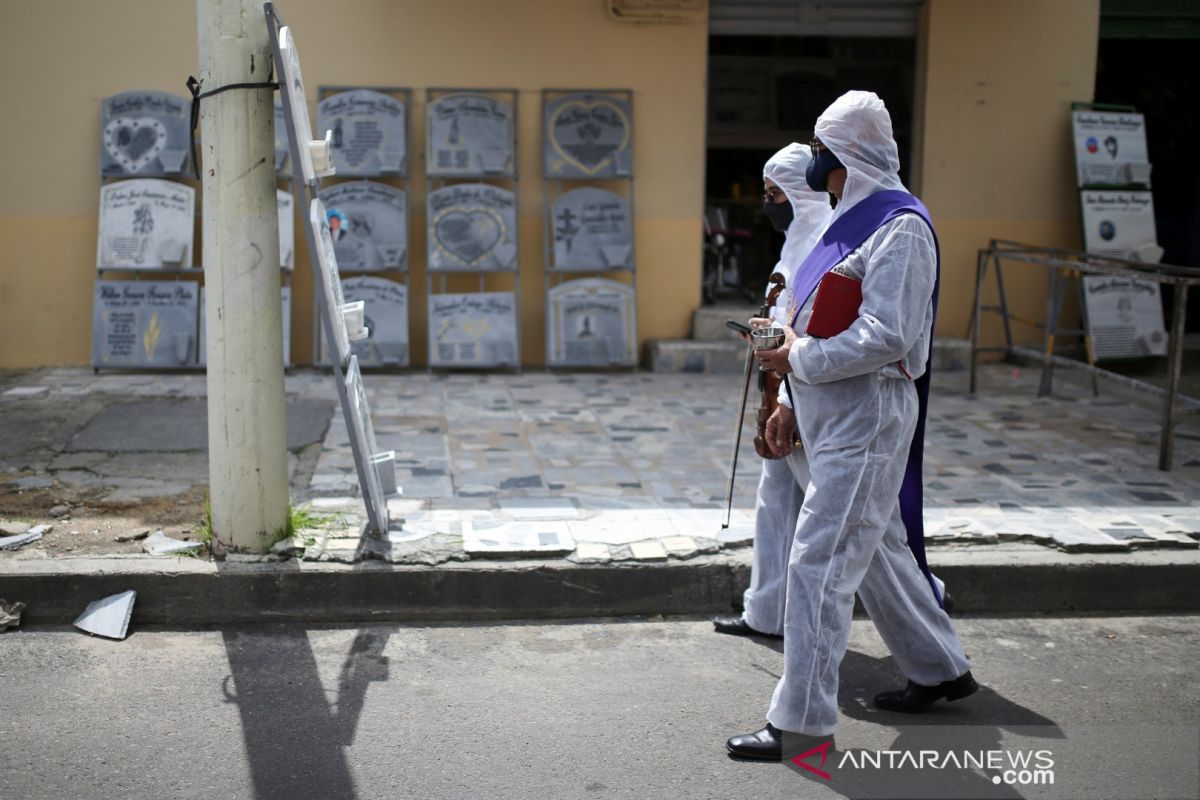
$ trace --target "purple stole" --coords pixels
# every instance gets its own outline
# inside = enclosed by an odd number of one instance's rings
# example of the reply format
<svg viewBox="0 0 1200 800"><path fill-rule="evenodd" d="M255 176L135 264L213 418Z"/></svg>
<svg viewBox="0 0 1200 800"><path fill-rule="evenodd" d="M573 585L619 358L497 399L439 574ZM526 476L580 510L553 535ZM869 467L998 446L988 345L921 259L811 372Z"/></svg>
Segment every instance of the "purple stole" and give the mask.
<svg viewBox="0 0 1200 800"><path fill-rule="evenodd" d="M897 190L885 190L871 195L858 203L832 223L796 272L792 280L792 299L797 310L791 322L794 329L799 312L824 275L862 245L869 236L886 223L904 214L915 214L926 223L934 237L937 256L935 283L932 294L933 315L936 320L940 281L940 252L935 231L927 209L917 198L906 192ZM924 548L922 463L924 438L932 364L932 336L925 374L914 381L919 401L918 418L911 445L899 497L902 518L906 529L908 545L922 571L929 582L938 603L942 605L942 598L928 566Z"/></svg>

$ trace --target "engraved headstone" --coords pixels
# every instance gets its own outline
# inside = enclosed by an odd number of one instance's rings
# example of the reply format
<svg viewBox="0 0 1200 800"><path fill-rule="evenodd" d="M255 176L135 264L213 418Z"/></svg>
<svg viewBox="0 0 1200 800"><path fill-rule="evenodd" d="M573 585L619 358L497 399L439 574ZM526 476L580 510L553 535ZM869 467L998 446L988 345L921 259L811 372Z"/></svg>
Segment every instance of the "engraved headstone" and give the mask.
<svg viewBox="0 0 1200 800"><path fill-rule="evenodd" d="M485 95L472 93L455 93L442 96L431 102L428 109L427 174L431 176L512 175L514 171L514 142L513 109L509 102Z"/></svg>
<svg viewBox="0 0 1200 800"><path fill-rule="evenodd" d="M516 199L514 193L502 188L485 184L455 184L430 192L428 199L428 262L430 270L516 270L517 264Z"/></svg>
<svg viewBox="0 0 1200 800"><path fill-rule="evenodd" d="M102 185L100 195L97 267L151 268L191 268L195 219L194 210L194 189L184 184L155 179L134 179Z"/></svg>
<svg viewBox="0 0 1200 800"><path fill-rule="evenodd" d="M291 286L281 286L281 295L282 340L283 362L285 366L290 365L291 299ZM200 287L199 304L199 321L198 360L199 366L205 366L207 361L206 338L206 287Z"/></svg>
<svg viewBox="0 0 1200 800"><path fill-rule="evenodd" d="M331 158L339 176L377 176L387 174L407 174L406 108L402 101L390 95L367 89L355 89L334 94L323 99L317 105L317 131L332 131Z"/></svg>
<svg viewBox="0 0 1200 800"><path fill-rule="evenodd" d="M289 27L285 26L279 30L279 45L282 61L280 65L280 81L285 87L291 117L296 128L297 146L301 163L300 167L302 180L307 184L316 178L315 171L308 145L314 138L308 111L307 100L301 72L298 53ZM320 138L324 138L323 130Z"/></svg>
<svg viewBox="0 0 1200 800"><path fill-rule="evenodd" d="M337 184L321 190L320 196L325 206L339 268L347 270L407 269L408 224L407 201L405 192L385 184L371 181L352 181Z"/></svg>
<svg viewBox="0 0 1200 800"><path fill-rule="evenodd" d="M556 97L546 102L544 109L544 174L550 178L606 178L631 176L633 171L631 105L627 98L616 95L592 93L574 93Z"/></svg>
<svg viewBox="0 0 1200 800"><path fill-rule="evenodd" d="M365 391L357 358L351 357L345 374L345 388L348 400L348 431L356 458L363 458L365 469L358 472L363 483L364 499L373 528L384 533L388 528L388 514L379 474L371 460L379 451L374 432ZM394 484L394 472L391 477Z"/></svg>
<svg viewBox="0 0 1200 800"><path fill-rule="evenodd" d="M428 302L429 317L430 365L435 366L489 366L512 365L517 364L516 306L514 293L508 292L431 295Z"/></svg>
<svg viewBox="0 0 1200 800"><path fill-rule="evenodd" d="M191 174L188 158L190 139L190 100L169 93L152 91L134 91L116 95L102 100L100 168L103 177L136 176L146 177L161 176L185 177Z"/></svg>
<svg viewBox="0 0 1200 800"><path fill-rule="evenodd" d="M1077 170L1077 182L1080 187L1090 184L1138 184L1149 185L1150 171L1144 115L1136 113L1103 112L1091 110L1073 111L1072 118Z"/></svg>
<svg viewBox="0 0 1200 800"><path fill-rule="evenodd" d="M157 282L153 281L98 281L95 286L95 299L93 312L92 363L98 367L152 367L196 365L197 309L198 288L196 283L188 281Z"/></svg>
<svg viewBox="0 0 1200 800"><path fill-rule="evenodd" d="M606 279L585 279L566 282L552 288L549 293L549 331L550 363L554 365L594 366L633 365L636 361L634 290L626 284Z"/></svg>
<svg viewBox="0 0 1200 800"><path fill-rule="evenodd" d="M291 177L291 166L289 162L290 152L282 98L279 93L274 98L274 160L276 173L280 177Z"/></svg>
<svg viewBox="0 0 1200 800"><path fill-rule="evenodd" d="M345 364L350 356L350 348L349 335L341 311L345 301L343 296L339 271L325 207L319 198L313 198L310 208L310 223L316 236L317 251L319 292L323 300L333 332L339 364Z"/></svg>
<svg viewBox="0 0 1200 800"><path fill-rule="evenodd" d="M283 269L290 270L294 269L294 244L295 240L294 223L293 199L291 193L281 190L277 190L277 200L280 255L280 264Z"/></svg>
<svg viewBox="0 0 1200 800"><path fill-rule="evenodd" d="M554 267L561 268L605 269L632 266L633 236L628 202L621 196L609 191L593 187L583 187L564 193L553 203Z"/></svg>
<svg viewBox="0 0 1200 800"><path fill-rule="evenodd" d="M365 305L365 326L370 330L367 339L352 343L352 351L361 366L392 367L403 367L409 365L408 294L406 285L385 278L370 276L357 276L343 280L343 292L347 302L363 301Z"/></svg>

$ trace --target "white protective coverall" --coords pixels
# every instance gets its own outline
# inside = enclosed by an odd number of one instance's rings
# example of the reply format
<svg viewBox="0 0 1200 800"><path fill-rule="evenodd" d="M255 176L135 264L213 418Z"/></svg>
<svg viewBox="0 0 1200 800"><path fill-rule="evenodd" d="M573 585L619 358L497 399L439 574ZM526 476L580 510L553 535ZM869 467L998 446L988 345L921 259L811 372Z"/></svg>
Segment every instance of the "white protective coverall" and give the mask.
<svg viewBox="0 0 1200 800"><path fill-rule="evenodd" d="M902 671L917 684L932 686L964 674L970 667L955 631L908 548L897 500L919 409L913 380L924 373L932 332L932 296L936 265L935 241L926 223L914 214L905 214L881 226L839 265L861 280L863 299L857 320L845 332L825 340L804 336L812 299L803 304L795 326L798 337L790 348L791 386L811 476L798 521L788 568L785 622L785 671L774 692L767 718L776 728L816 736L832 734L836 728L838 671L846 649L856 591ZM898 156L888 112L876 94L854 91L839 97L817 120L814 134L847 168L847 178L834 220L875 191L903 188L898 176Z"/></svg>
<svg viewBox="0 0 1200 800"><path fill-rule="evenodd" d="M744 619L750 627L760 632L777 635L783 635L786 588L786 568L793 541L796 522L809 478L807 462L802 449L796 448L786 457L779 459L763 459L756 500L755 533L750 584L744 595ZM786 232L786 240L774 272L782 275L789 286L795 270L808 254L831 220L832 213L827 194L814 192L806 185L805 172L811 157L809 145L791 143L780 150L764 164L763 177L772 181L782 190L793 208L793 219ZM770 316L781 326L789 324L790 291L784 290L778 297ZM790 407L786 392L780 385L780 402Z"/></svg>

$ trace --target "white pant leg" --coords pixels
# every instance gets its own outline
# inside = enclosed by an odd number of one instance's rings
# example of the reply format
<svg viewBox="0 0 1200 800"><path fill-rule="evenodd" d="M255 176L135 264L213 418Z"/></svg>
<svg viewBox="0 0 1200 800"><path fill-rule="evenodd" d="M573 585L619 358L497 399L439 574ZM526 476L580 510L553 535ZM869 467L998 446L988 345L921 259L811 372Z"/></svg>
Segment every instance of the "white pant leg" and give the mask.
<svg viewBox="0 0 1200 800"><path fill-rule="evenodd" d="M897 503L886 531L858 591L864 606L903 673L918 685L931 686L959 676L971 669L954 627L947 614L937 604L931 587L908 546L906 532Z"/></svg>
<svg viewBox="0 0 1200 800"><path fill-rule="evenodd" d="M784 673L773 694L767 718L776 728L811 735L829 735L836 730L838 671L847 646L855 595L883 537L897 499L916 416L916 395L910 383L883 379L871 374L806 389L798 398L811 478L800 514L789 562L785 614Z"/></svg>
<svg viewBox="0 0 1200 800"><path fill-rule="evenodd" d="M767 634L782 635L783 631L787 563L793 540L796 521L803 500L804 486L808 479L807 463L802 451L796 450L784 459L764 460L756 501L755 532L750 584L744 595L744 619L751 628Z"/></svg>

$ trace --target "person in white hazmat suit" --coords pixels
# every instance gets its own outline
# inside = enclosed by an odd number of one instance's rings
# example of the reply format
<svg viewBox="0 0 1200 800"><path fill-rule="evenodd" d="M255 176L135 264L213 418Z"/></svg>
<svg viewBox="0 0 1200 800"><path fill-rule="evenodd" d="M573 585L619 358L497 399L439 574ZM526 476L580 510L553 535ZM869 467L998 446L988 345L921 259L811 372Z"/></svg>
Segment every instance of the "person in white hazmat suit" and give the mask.
<svg viewBox="0 0 1200 800"><path fill-rule="evenodd" d="M750 584L743 597L743 614L713 618L714 627L718 632L735 635L783 636L787 561L794 537L795 526L809 477L803 449L791 447L795 424L786 390L780 384L779 406L768 423L768 446L780 458L764 459L756 496L755 529ZM811 190L804 175L812 156L809 145L792 143L779 150L763 165L764 213L773 227L787 236L774 272L783 277L785 287L771 311L775 324L786 325L790 294L786 288L795 269L802 262L830 221L832 213L825 193Z"/></svg>
<svg viewBox="0 0 1200 800"><path fill-rule="evenodd" d="M898 154L887 109L874 93L854 91L841 96L817 119L808 185L828 191L835 206L832 223L792 279L795 308L783 347L755 354L764 364L787 374L810 474L788 564L784 633L784 671L771 700L764 729L726 741L731 756L780 761L786 731L802 745L829 741L836 730L838 670L846 649L856 591L909 683L905 689L875 696L877 707L908 712L922 711L938 700L964 698L978 689L955 631L941 604L940 587L924 565L923 545L914 546L901 487L907 494L910 448L920 457L923 401L918 392L930 352L938 270L936 239L924 207L905 190L898 177ZM806 334L818 280L833 269L862 282L857 318L842 332L824 339Z"/></svg>

